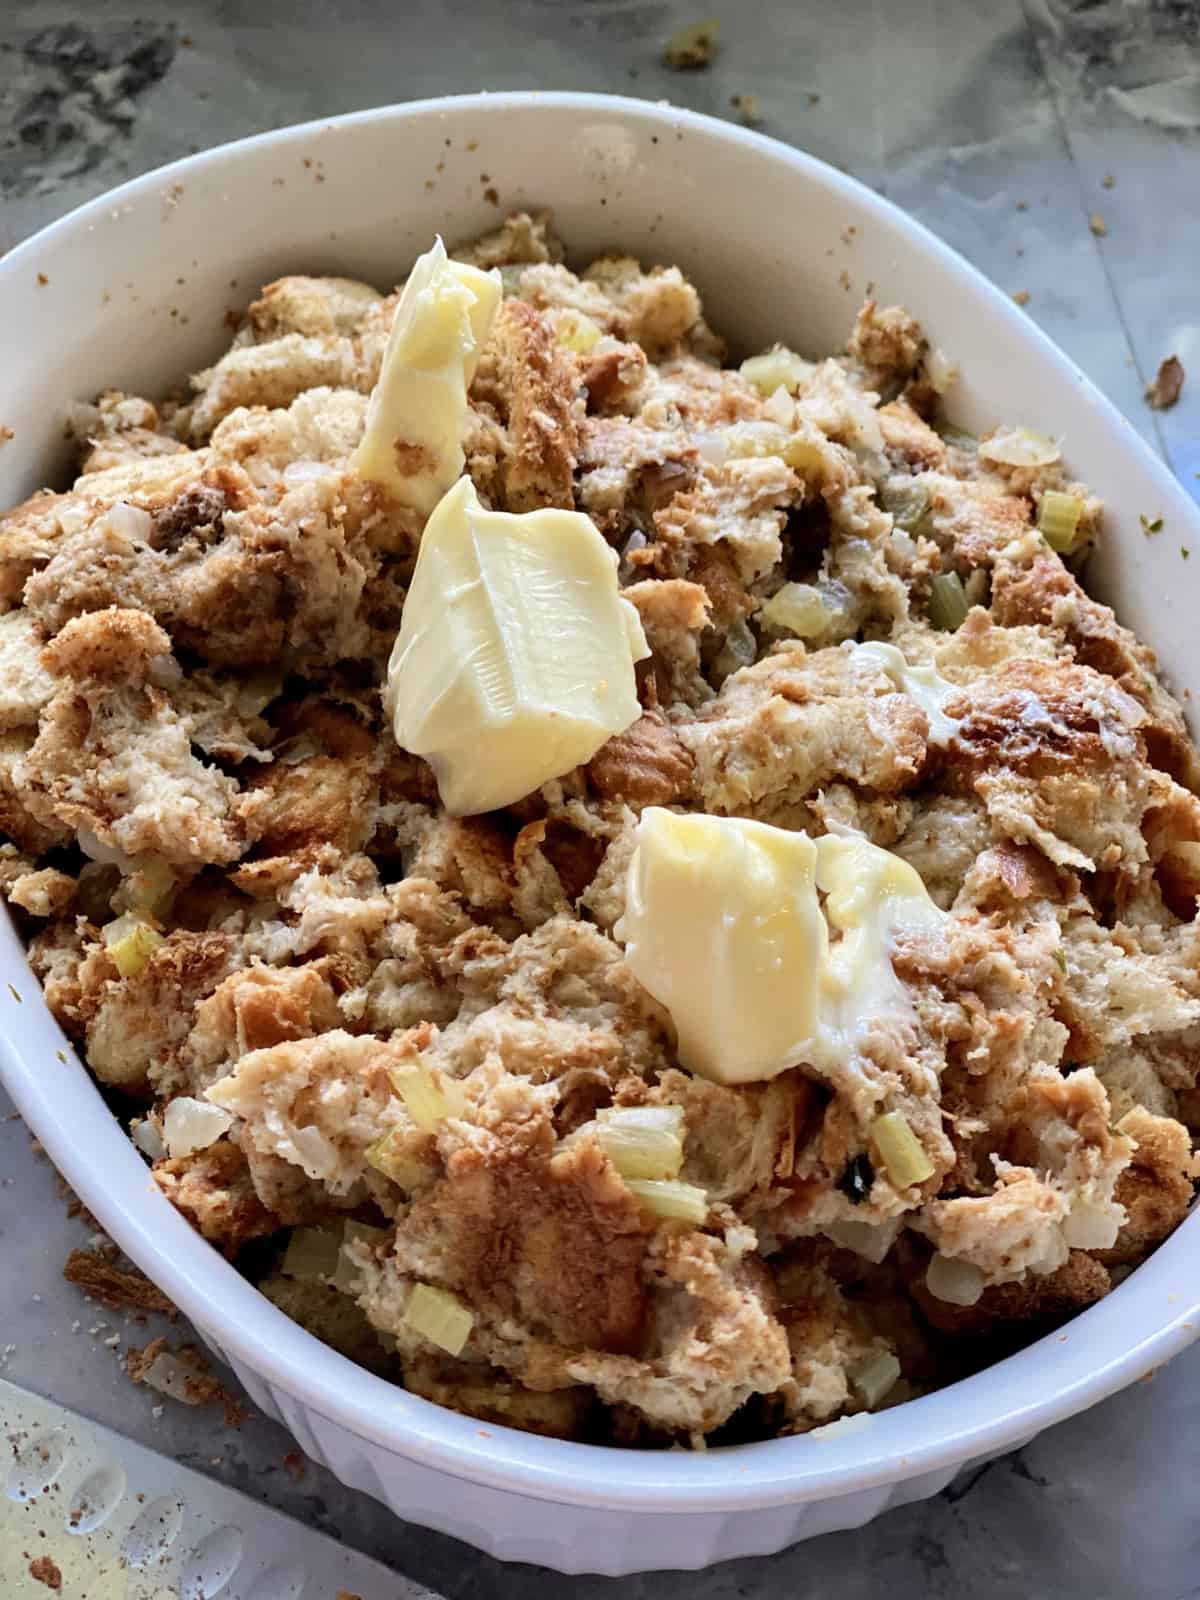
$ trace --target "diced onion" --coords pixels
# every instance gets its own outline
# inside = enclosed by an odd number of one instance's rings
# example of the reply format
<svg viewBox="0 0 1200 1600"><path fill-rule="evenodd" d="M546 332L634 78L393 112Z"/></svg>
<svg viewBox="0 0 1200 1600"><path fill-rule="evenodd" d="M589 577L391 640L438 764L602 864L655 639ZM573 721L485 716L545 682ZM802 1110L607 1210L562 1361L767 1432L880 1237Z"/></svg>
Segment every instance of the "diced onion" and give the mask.
<svg viewBox="0 0 1200 1600"><path fill-rule="evenodd" d="M782 457L785 453L790 438L785 428L776 422L764 420L753 420L733 424L725 432L725 440L728 457L734 459L763 458L771 456Z"/></svg>
<svg viewBox="0 0 1200 1600"><path fill-rule="evenodd" d="M373 1246L389 1237L388 1230L350 1220L344 1224L344 1231L336 1265L331 1279L332 1287L344 1294L351 1294L356 1291L361 1275L361 1268L358 1262L347 1253L347 1247L356 1243Z"/></svg>
<svg viewBox="0 0 1200 1600"><path fill-rule="evenodd" d="M289 463L283 468L282 475L283 482L290 486L294 484L310 481L329 475L337 470L333 465L313 460L298 460Z"/></svg>
<svg viewBox="0 0 1200 1600"><path fill-rule="evenodd" d="M796 409L794 400L786 385L780 384L768 397L764 405L764 414L769 421L785 429L789 429L794 425Z"/></svg>
<svg viewBox="0 0 1200 1600"><path fill-rule="evenodd" d="M234 1119L231 1113L215 1105L187 1096L179 1096L169 1103L163 1116L163 1137L168 1155L174 1159L189 1155L214 1143L229 1129Z"/></svg>
<svg viewBox="0 0 1200 1600"><path fill-rule="evenodd" d="M293 1231L281 1264L281 1271L287 1276L303 1281L325 1281L332 1278L338 1267L344 1230L339 1226L335 1228L323 1228L297 1227Z"/></svg>
<svg viewBox="0 0 1200 1600"><path fill-rule="evenodd" d="M706 1220L708 1208L706 1191L694 1185L674 1180L657 1181L629 1179L626 1184L647 1210L665 1220L676 1220L699 1226Z"/></svg>
<svg viewBox="0 0 1200 1600"><path fill-rule="evenodd" d="M135 1120L130 1126L130 1136L136 1147L153 1162L163 1159L167 1153L159 1127L150 1116Z"/></svg>
<svg viewBox="0 0 1200 1600"><path fill-rule="evenodd" d="M1024 426L1000 428L978 445L978 453L985 460L1015 467L1034 468L1052 465L1061 459L1059 446L1052 440Z"/></svg>
<svg viewBox="0 0 1200 1600"><path fill-rule="evenodd" d="M108 524L114 531L133 542L146 542L150 538L154 525L152 516L145 510L122 501L117 501L111 506L106 515Z"/></svg>
<svg viewBox="0 0 1200 1600"><path fill-rule="evenodd" d="M869 1410L875 1409L891 1390L902 1374L901 1363L891 1351L882 1351L868 1358L850 1369L848 1374L850 1382Z"/></svg>
<svg viewBox="0 0 1200 1600"><path fill-rule="evenodd" d="M876 1224L847 1219L824 1224L821 1230L833 1243L858 1255L876 1264L882 1263L898 1236L901 1226L899 1218Z"/></svg>
<svg viewBox="0 0 1200 1600"><path fill-rule="evenodd" d="M926 1273L926 1286L931 1296L948 1303L963 1306L975 1305L983 1293L985 1285L984 1274L971 1263L943 1255L939 1252L933 1255Z"/></svg>
<svg viewBox="0 0 1200 1600"><path fill-rule="evenodd" d="M679 1174L683 1157L683 1112L680 1106L649 1106L612 1108L598 1112L595 1125L596 1138L605 1154L622 1177L628 1179L655 1180L673 1179Z"/></svg>
<svg viewBox="0 0 1200 1600"><path fill-rule="evenodd" d="M1062 1226L1063 1239L1070 1248L1087 1250L1111 1248L1115 1244L1120 1228L1119 1218L1113 1209L1083 1201L1076 1201Z"/></svg>
<svg viewBox="0 0 1200 1600"><path fill-rule="evenodd" d="M108 952L121 976L127 978L135 976L145 968L157 946L163 943L162 935L135 916L127 913L104 927L102 936Z"/></svg>
<svg viewBox="0 0 1200 1600"><path fill-rule="evenodd" d="M928 613L932 626L942 631L955 632L965 619L969 610L962 581L956 572L939 573L932 579Z"/></svg>
<svg viewBox="0 0 1200 1600"><path fill-rule="evenodd" d="M722 429L698 434L694 438L697 454L709 465L718 468L724 464L728 456L727 430Z"/></svg>
<svg viewBox="0 0 1200 1600"><path fill-rule="evenodd" d="M964 587L964 597L969 608L978 605L986 604L989 582L987 572L983 569L978 569L971 572Z"/></svg>
<svg viewBox="0 0 1200 1600"><path fill-rule="evenodd" d="M926 1152L912 1131L903 1112L893 1111L876 1118L870 1127L870 1137L893 1184L898 1188L906 1188L923 1182L933 1175L935 1169Z"/></svg>
<svg viewBox="0 0 1200 1600"><path fill-rule="evenodd" d="M766 625L800 639L815 637L826 631L830 624L831 618L821 591L812 585L796 582L790 582L783 585L762 607L759 616Z"/></svg>
<svg viewBox="0 0 1200 1600"><path fill-rule="evenodd" d="M776 345L767 351L743 362L740 369L741 376L766 398L782 386L792 394L807 381L814 369L813 365L782 345Z"/></svg>
<svg viewBox="0 0 1200 1600"><path fill-rule="evenodd" d="M411 1292L404 1313L404 1322L418 1334L452 1356L459 1356L466 1344L475 1321L473 1313L454 1296L438 1288L418 1283Z"/></svg>
<svg viewBox="0 0 1200 1600"><path fill-rule="evenodd" d="M389 1069L388 1075L394 1089L404 1102L408 1113L421 1131L432 1135L447 1117L460 1115L466 1103L460 1084L420 1063L415 1063Z"/></svg>
<svg viewBox="0 0 1200 1600"><path fill-rule="evenodd" d="M1074 551L1079 541L1079 523L1083 508L1083 502L1079 497L1058 491L1046 490L1042 495L1038 508L1037 527L1053 550L1061 554L1068 554Z"/></svg>
<svg viewBox="0 0 1200 1600"><path fill-rule="evenodd" d="M957 376L958 368L939 348L935 347L928 352L925 364L926 377L936 393L944 394Z"/></svg>

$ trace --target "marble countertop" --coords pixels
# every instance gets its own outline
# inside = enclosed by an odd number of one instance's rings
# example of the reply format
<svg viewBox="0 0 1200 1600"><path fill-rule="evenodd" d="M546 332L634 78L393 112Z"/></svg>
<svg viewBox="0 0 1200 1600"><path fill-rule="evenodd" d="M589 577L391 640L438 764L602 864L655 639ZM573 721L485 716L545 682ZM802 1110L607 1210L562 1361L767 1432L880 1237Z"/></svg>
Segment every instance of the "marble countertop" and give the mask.
<svg viewBox="0 0 1200 1600"><path fill-rule="evenodd" d="M1200 203L1200 4L1187 0L873 0L810 8L776 0L492 0L414 0L400 8L362 0L238 7L229 0L143 0L135 11L98 0L11 0L0 14L0 252L76 204L142 171L217 142L316 116L445 92L537 86L625 92L731 117L733 95L754 95L766 131L854 173L915 214L1010 292L1028 292L1027 312L1087 370L1195 493L1200 475ZM1157 1375L922 1504L897 1510L864 1529L807 1543L773 1558L732 1563L705 1573L622 1580L550 1578L560 1593L632 1599L651 1587L660 1600L776 1595L899 1600L1021 1600L1053 1594L1067 1600L1186 1600L1200 1596L1192 1427L1200 1428L1200 1348ZM410 1527L297 1456L285 1431L259 1416L230 1432L213 1408L189 1409L129 1383L118 1358L156 1332L89 1305L59 1274L68 1250L87 1241L87 1224L69 1217L52 1172L15 1116L0 1123L0 1371L335 1535L451 1598L515 1600L538 1574L497 1564L448 1539ZM681 24L715 12L721 19L721 50L709 71L681 76L661 66L661 44ZM1151 412L1142 388L1170 353L1196 373L1173 411Z"/></svg>

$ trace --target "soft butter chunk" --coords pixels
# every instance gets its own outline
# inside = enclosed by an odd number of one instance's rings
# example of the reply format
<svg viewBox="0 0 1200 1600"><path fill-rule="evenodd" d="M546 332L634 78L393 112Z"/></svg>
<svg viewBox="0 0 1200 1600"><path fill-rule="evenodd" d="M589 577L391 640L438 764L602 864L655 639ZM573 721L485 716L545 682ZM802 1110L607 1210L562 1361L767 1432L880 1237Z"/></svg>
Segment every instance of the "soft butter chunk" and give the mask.
<svg viewBox="0 0 1200 1600"><path fill-rule="evenodd" d="M464 470L462 440L467 411L467 393L502 296L500 274L450 260L439 237L432 248L417 260L401 292L379 377L369 400L364 436L351 462L353 471L384 486L394 498L426 515Z"/></svg>
<svg viewBox="0 0 1200 1600"><path fill-rule="evenodd" d="M881 668L889 677L898 691L904 693L917 702L928 718L930 743L943 746L948 744L958 729L958 721L945 713L945 704L959 691L957 686L942 678L931 662L910 664L897 646L873 641L849 646L857 659L871 662Z"/></svg>
<svg viewBox="0 0 1200 1600"><path fill-rule="evenodd" d="M635 977L668 1011L676 1028L679 1060L690 1072L726 1084L763 1081L803 1061L818 1066L846 1058L873 1024L910 1021L911 1005L890 964L894 939L900 931L935 929L943 919L914 870L899 858L857 836L818 838L743 819L677 814L660 807L643 811L628 878L625 914L614 930Z"/></svg>
<svg viewBox="0 0 1200 1600"><path fill-rule="evenodd" d="M637 612L618 592L616 557L586 515L549 508L519 515L486 510L467 477L445 495L427 522L387 676L386 700L398 745L430 761L443 804L452 816L472 815L506 806L591 758L601 745L640 717L633 664L649 654Z"/></svg>

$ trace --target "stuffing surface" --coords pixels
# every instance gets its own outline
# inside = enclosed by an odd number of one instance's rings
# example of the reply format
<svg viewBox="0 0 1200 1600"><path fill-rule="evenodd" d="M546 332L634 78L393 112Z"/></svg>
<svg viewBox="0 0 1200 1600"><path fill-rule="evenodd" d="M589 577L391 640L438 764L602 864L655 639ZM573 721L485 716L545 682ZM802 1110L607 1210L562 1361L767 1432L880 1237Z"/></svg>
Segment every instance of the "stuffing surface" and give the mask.
<svg viewBox="0 0 1200 1600"><path fill-rule="evenodd" d="M287 1312L339 1350L433 1401L488 1421L579 1440L665 1447L797 1433L949 1383L1099 1299L1178 1224L1192 1200L1200 1110L1200 761L1150 652L1080 585L1084 557L1105 530L1102 509L1055 457L1032 472L946 425L940 403L948 364L901 309L864 305L843 353L811 363L782 351L775 382L729 365L684 274L614 255L572 271L545 217L517 216L456 254L502 275L505 296L473 381L463 452L481 499L496 510L566 507L587 513L612 547L651 653L636 675L642 716L582 765L500 813L451 819L427 764L396 745L380 696L423 522L351 468L398 298L349 279L284 277L261 290L225 355L162 403L110 391L77 411L78 477L0 515L0 881L52 1010L122 1114L164 1195ZM639 813L650 805L866 837L914 867L944 917L891 952L912 1022L831 1066L800 1063L767 1082L728 1086L681 1071L671 1019L628 970L617 935ZM683 1128L682 1178L707 1197L703 1221L669 1220L645 1208L600 1143L598 1111L674 1107ZM945 680L948 736L860 643L886 641ZM884 1105L901 1112L931 1171L908 1184L882 1157L873 1133ZM1079 538L1063 556L1037 530L1044 495L1074 496ZM428 1290L459 1319L460 1340L411 1313ZM950 627L934 601L949 585L963 602Z"/></svg>

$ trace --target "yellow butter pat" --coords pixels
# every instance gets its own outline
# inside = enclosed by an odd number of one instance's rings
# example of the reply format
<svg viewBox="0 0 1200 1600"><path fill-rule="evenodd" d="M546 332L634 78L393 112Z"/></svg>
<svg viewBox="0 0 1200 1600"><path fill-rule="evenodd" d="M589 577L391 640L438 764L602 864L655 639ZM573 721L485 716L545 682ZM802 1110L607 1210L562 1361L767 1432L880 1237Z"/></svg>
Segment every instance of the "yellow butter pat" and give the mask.
<svg viewBox="0 0 1200 1600"><path fill-rule="evenodd" d="M676 1028L679 1061L688 1071L724 1084L764 1081L803 1061L819 1067L845 1060L875 1024L911 1021L912 1007L890 961L897 933L935 928L944 920L913 867L859 836L819 838L740 818L679 814L654 806L643 811L627 882L625 913L614 930L633 974L667 1010Z"/></svg>
<svg viewBox="0 0 1200 1600"><path fill-rule="evenodd" d="M352 471L385 487L394 499L426 515L464 470L462 440L467 414L467 393L502 296L500 274L450 260L439 236L432 248L417 260L401 292L379 377L369 399L364 436L351 461Z"/></svg>
<svg viewBox="0 0 1200 1600"><path fill-rule="evenodd" d="M677 1032L679 1060L689 1071L724 1084L769 1079L799 1059L818 1026L819 978L829 939L816 895L817 848L809 836L751 821L698 814L684 815L653 806L642 812L627 888L625 913L614 930L634 975L670 1013Z"/></svg>
<svg viewBox="0 0 1200 1600"><path fill-rule="evenodd" d="M649 654L637 611L618 592L616 556L587 516L550 507L519 515L484 509L469 478L463 478L442 499L427 522L387 676L386 702L398 745L430 761L446 811L457 817L507 806L591 758L603 743L640 717L633 664Z"/></svg>
<svg viewBox="0 0 1200 1600"><path fill-rule="evenodd" d="M887 673L897 690L913 698L926 714L929 724L929 743L945 746L952 739L958 727L958 721L945 713L945 705L958 691L957 686L942 678L931 662L912 665L895 645L872 641L849 646L857 659L871 662Z"/></svg>

